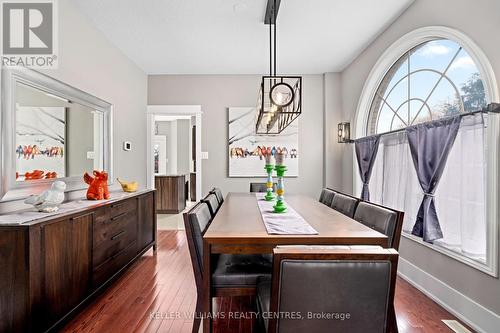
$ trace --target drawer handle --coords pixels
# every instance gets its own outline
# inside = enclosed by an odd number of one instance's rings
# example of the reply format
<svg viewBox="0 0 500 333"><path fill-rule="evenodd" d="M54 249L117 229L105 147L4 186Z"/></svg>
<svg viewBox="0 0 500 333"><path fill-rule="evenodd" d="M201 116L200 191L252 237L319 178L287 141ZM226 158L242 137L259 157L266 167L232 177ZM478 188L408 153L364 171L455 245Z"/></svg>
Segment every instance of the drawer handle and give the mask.
<svg viewBox="0 0 500 333"><path fill-rule="evenodd" d="M108 223L113 222L120 219L124 216L128 214L128 212L124 212L126 213L122 213L116 216L111 218L111 219L107 221Z"/></svg>
<svg viewBox="0 0 500 333"><path fill-rule="evenodd" d="M111 205L111 208L118 208L124 206L128 204L128 202L124 202L120 203Z"/></svg>
<svg viewBox="0 0 500 333"><path fill-rule="evenodd" d="M115 240L119 238L125 234L127 232L124 230L111 237L111 240Z"/></svg>
<svg viewBox="0 0 500 333"><path fill-rule="evenodd" d="M82 215L71 217L70 220L73 221L81 219L86 217L89 216L93 215L93 212L89 212L91 213L87 213Z"/></svg>

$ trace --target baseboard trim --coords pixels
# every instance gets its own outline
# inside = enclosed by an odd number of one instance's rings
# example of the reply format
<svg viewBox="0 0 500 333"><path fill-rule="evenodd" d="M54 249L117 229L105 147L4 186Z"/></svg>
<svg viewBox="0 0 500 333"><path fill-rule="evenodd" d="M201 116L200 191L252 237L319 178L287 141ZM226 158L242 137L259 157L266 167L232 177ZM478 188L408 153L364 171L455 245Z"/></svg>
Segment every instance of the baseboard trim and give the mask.
<svg viewBox="0 0 500 333"><path fill-rule="evenodd" d="M403 258L399 257L398 275L455 316L475 330L482 333L491 333L497 331L500 323L500 316L461 293Z"/></svg>

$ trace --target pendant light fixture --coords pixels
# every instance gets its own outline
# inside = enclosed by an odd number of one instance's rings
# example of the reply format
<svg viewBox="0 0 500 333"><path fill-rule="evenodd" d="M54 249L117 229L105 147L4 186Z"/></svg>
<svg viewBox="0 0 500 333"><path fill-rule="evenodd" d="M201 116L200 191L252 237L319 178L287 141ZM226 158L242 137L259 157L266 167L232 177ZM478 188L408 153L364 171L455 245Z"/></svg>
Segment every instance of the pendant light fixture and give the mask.
<svg viewBox="0 0 500 333"><path fill-rule="evenodd" d="M256 134L279 134L301 114L302 81L302 77L298 76L276 76L277 65L276 58L277 54L276 23L277 15L281 0L268 0L264 23L269 25L269 62L270 71L269 76L263 76L261 82L257 107Z"/></svg>

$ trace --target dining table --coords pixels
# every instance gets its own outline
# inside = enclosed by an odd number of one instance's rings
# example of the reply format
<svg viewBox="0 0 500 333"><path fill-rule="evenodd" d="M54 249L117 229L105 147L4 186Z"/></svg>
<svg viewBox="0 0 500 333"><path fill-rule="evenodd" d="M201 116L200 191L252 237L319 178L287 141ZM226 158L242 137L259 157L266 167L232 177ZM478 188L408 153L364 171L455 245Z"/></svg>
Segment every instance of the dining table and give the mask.
<svg viewBox="0 0 500 333"><path fill-rule="evenodd" d="M378 245L387 249L389 241L387 236L366 226L307 195L295 194L288 194L285 199L286 205L291 208L318 232L314 234L269 234L266 228L259 205L258 200L263 200L255 193L239 193L229 192L225 199L203 236L203 272L205 279L203 302L207 313L212 313L212 289L210 276L212 271L211 260L214 254L271 254L276 246L287 245ZM212 332L212 316L208 315L203 322L203 332Z"/></svg>

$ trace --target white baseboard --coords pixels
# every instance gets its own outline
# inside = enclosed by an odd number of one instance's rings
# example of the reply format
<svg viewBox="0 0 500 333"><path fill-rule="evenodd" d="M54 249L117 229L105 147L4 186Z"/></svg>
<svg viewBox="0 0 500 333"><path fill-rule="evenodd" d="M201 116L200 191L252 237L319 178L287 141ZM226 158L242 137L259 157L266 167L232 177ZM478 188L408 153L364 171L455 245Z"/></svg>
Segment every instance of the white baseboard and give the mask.
<svg viewBox="0 0 500 333"><path fill-rule="evenodd" d="M471 299L408 261L400 257L398 267L398 275L422 292L427 296L475 330L482 333L489 333L498 332L498 327L500 327L500 316Z"/></svg>

